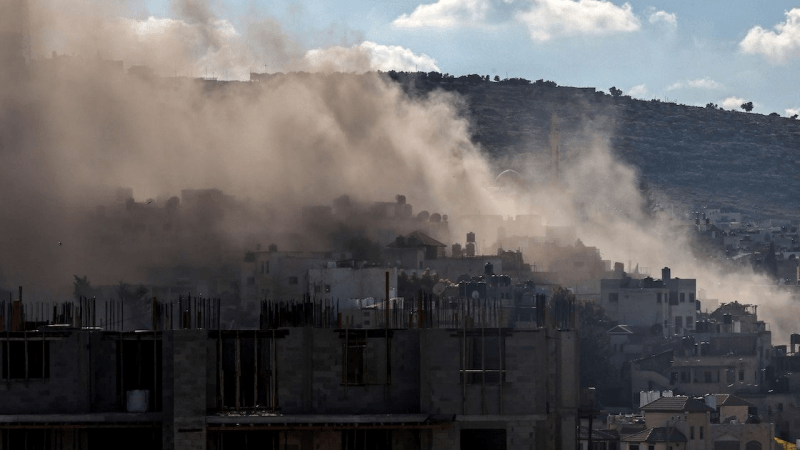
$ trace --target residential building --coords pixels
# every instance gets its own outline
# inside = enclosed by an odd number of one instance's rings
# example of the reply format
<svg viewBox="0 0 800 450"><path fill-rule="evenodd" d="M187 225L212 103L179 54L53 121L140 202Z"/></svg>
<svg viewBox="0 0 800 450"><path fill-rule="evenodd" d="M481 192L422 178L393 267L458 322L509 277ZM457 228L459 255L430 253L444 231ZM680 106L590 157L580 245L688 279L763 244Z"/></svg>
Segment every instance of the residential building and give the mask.
<svg viewBox="0 0 800 450"><path fill-rule="evenodd" d="M619 278L601 280L601 294L600 301L609 318L621 324L647 328L653 330L654 334L662 334L666 337L676 335L685 335L693 330L697 312L696 293L696 279L671 278L670 269L665 267L662 271L662 280L655 280L649 277L639 280L626 276Z"/></svg>

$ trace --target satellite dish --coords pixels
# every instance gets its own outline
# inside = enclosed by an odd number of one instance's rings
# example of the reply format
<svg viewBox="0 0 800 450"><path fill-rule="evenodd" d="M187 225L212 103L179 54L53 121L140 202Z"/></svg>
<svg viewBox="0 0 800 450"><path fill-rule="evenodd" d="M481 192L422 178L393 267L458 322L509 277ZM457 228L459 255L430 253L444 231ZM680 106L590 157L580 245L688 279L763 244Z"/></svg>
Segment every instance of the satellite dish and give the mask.
<svg viewBox="0 0 800 450"><path fill-rule="evenodd" d="M480 295L478 291L476 290L474 290L471 295L473 299L478 299Z"/></svg>
<svg viewBox="0 0 800 450"><path fill-rule="evenodd" d="M432 290L433 294L437 296L441 296L443 292L444 292L446 287L444 283L440 282L438 282L433 286Z"/></svg>

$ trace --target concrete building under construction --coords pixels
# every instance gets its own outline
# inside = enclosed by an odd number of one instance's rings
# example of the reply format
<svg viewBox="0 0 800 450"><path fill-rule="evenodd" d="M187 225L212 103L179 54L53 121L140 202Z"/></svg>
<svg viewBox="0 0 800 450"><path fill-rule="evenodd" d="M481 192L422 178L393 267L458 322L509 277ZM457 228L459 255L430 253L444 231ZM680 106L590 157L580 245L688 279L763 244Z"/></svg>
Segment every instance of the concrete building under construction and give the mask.
<svg viewBox="0 0 800 450"><path fill-rule="evenodd" d="M500 300L425 297L399 305L391 301L373 305L375 319L357 329L347 313L328 300L262 303L258 329L222 329L219 302L186 298L175 304L149 303L152 324L149 330L125 330L115 326L123 314L121 306L92 300L60 305L25 305L19 300L2 305L0 327L2 374L0 385L0 449L93 449L97 448L228 449L575 449L578 411L578 344L574 321L574 305L538 297L529 321L509 320L512 315Z"/></svg>

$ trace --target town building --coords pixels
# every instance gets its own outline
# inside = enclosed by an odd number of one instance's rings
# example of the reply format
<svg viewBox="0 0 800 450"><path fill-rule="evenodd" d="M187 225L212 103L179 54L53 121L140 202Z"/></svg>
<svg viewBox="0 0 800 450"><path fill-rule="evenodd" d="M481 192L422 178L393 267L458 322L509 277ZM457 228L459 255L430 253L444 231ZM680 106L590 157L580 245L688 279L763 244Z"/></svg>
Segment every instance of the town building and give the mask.
<svg viewBox="0 0 800 450"><path fill-rule="evenodd" d="M666 337L676 335L685 335L694 329L697 307L696 298L696 279L671 278L670 269L665 267L662 271L662 280L655 280L649 277L642 279L634 279L623 274L622 278L601 279L601 294L600 301L610 319L624 325L628 325L650 329L656 334L661 334Z"/></svg>

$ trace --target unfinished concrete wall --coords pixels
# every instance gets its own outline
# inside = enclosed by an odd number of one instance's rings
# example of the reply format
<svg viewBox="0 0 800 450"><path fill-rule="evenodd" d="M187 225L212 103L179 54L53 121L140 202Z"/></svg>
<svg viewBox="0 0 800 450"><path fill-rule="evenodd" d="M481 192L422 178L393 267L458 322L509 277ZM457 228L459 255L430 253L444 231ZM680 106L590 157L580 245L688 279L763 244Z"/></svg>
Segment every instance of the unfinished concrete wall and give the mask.
<svg viewBox="0 0 800 450"><path fill-rule="evenodd" d="M67 334L39 333L26 333L30 352L36 344L36 350L41 351L41 340L45 339L49 362L46 370L50 375L46 378L35 377L0 380L0 392L3 400L0 404L0 414L47 414L84 413L118 410L116 387L116 353L114 341L104 338L102 331L75 331ZM24 364L24 357L12 359L11 365ZM0 358L7 358L0 345ZM10 335L14 339L22 338L23 334ZM7 342L8 336L0 336L0 341ZM28 364L34 359L30 356ZM41 367L36 368L41 374ZM17 340L13 342L25 342Z"/></svg>
<svg viewBox="0 0 800 450"><path fill-rule="evenodd" d="M536 330L524 331L516 330L504 335L503 367L505 372L503 384L485 383L480 374L465 385L461 382L461 361L464 344L464 332L443 330L420 330L421 350L420 370L421 374L420 403L423 412L434 414L465 414L469 415L492 414L539 414L545 412L546 372L548 361L546 340L544 331ZM479 343L480 331L471 330L465 337ZM491 338L497 330L488 329L483 335ZM554 367L559 375L562 369Z"/></svg>
<svg viewBox="0 0 800 450"><path fill-rule="evenodd" d="M206 359L213 341L208 339L208 332L204 330L176 330L164 333L163 368L164 377L170 376L170 380L164 380L162 400L165 406L164 423L162 430L162 443L164 449L205 449L206 441L205 418L207 401L207 365L213 363ZM169 403L170 409L166 408Z"/></svg>
<svg viewBox="0 0 800 450"><path fill-rule="evenodd" d="M350 383L346 385L343 381L344 357L344 339L338 331L307 328L291 328L287 336L277 341L278 398L281 411L285 413L315 413L319 414L344 413L351 414L390 413L411 413L419 411L419 334L414 330L392 330L390 337L390 378L388 385L385 361L385 337L371 335L366 338L368 342L364 356L368 374L364 383Z"/></svg>

